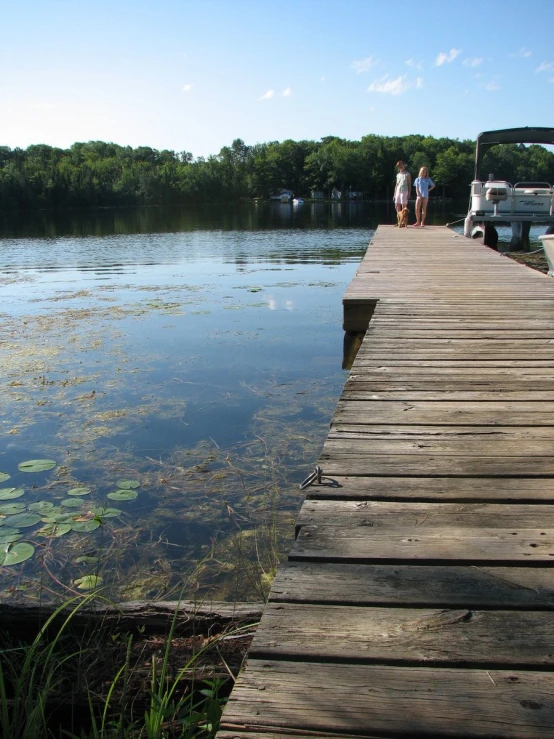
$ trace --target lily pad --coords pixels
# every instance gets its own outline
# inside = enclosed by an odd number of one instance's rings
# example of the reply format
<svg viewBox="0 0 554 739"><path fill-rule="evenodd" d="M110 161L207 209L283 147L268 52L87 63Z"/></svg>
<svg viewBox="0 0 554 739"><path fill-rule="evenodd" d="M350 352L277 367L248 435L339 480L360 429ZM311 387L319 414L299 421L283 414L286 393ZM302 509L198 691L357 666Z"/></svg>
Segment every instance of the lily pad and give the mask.
<svg viewBox="0 0 554 739"><path fill-rule="evenodd" d="M7 515L7 516L23 512L26 508L25 504L21 503L10 503L8 504L0 505L0 515Z"/></svg>
<svg viewBox="0 0 554 739"><path fill-rule="evenodd" d="M138 497L138 493L135 490L119 489L118 490L111 492L107 494L107 498L114 500L120 501L129 500L133 500Z"/></svg>
<svg viewBox="0 0 554 739"><path fill-rule="evenodd" d="M71 489L70 489L67 494L71 496L84 496L90 494L91 492L90 488L84 487L76 487Z"/></svg>
<svg viewBox="0 0 554 739"><path fill-rule="evenodd" d="M17 541L23 537L22 533L18 529L6 526L0 529L0 544L5 544Z"/></svg>
<svg viewBox="0 0 554 739"><path fill-rule="evenodd" d="M101 518L108 518L117 517L121 515L122 511L118 509L107 507L96 507L92 509L93 513Z"/></svg>
<svg viewBox="0 0 554 739"><path fill-rule="evenodd" d="M40 472L45 471L51 469L55 467L57 463L55 461L47 459L35 459L23 462L18 465L18 469L23 472Z"/></svg>
<svg viewBox="0 0 554 739"><path fill-rule="evenodd" d="M0 500L6 500L15 499L21 497L24 493L24 488L4 488L0 490Z"/></svg>
<svg viewBox="0 0 554 739"><path fill-rule="evenodd" d="M102 524L96 519L92 519L87 521L73 521L72 526L72 530L76 532L83 533L88 533L93 531L97 529Z"/></svg>
<svg viewBox="0 0 554 739"><path fill-rule="evenodd" d="M99 562L99 558L94 556L82 555L84 556L79 556L75 561L75 563L80 564L94 564L98 562Z"/></svg>
<svg viewBox="0 0 554 739"><path fill-rule="evenodd" d="M10 474L4 472L0 472L0 482L3 482L7 480L11 477Z"/></svg>
<svg viewBox="0 0 554 739"><path fill-rule="evenodd" d="M62 500L60 505L66 507L71 508L75 508L80 507L83 505L83 501L73 498L70 498Z"/></svg>
<svg viewBox="0 0 554 739"><path fill-rule="evenodd" d="M49 538L58 538L71 531L72 529L72 523L53 523L45 526L34 533L38 536L41 536Z"/></svg>
<svg viewBox="0 0 554 739"><path fill-rule="evenodd" d="M18 514L10 516L8 523L9 525L20 528L24 528L33 526L41 521L41 517L40 514L34 513L27 513L23 512Z"/></svg>
<svg viewBox="0 0 554 739"><path fill-rule="evenodd" d="M51 512L47 512L47 514L42 516L41 521L48 524L63 523L72 523L75 516L75 512L58 513L52 514Z"/></svg>
<svg viewBox="0 0 554 739"><path fill-rule="evenodd" d="M78 589L83 590L91 590L99 586L103 582L103 578L97 575L86 575L73 581L73 583Z"/></svg>
<svg viewBox="0 0 554 739"><path fill-rule="evenodd" d="M0 565L7 566L12 566L27 560L33 556L35 549L30 543L24 542L19 542L14 544L10 543L3 546L0 550Z"/></svg>
<svg viewBox="0 0 554 739"><path fill-rule="evenodd" d="M140 482L136 480L121 480L117 482L117 487L123 489L130 490L135 489L140 487Z"/></svg>
<svg viewBox="0 0 554 739"><path fill-rule="evenodd" d="M49 501L37 501L31 504L27 507L31 511L36 511L43 514L50 511L54 508L54 504Z"/></svg>

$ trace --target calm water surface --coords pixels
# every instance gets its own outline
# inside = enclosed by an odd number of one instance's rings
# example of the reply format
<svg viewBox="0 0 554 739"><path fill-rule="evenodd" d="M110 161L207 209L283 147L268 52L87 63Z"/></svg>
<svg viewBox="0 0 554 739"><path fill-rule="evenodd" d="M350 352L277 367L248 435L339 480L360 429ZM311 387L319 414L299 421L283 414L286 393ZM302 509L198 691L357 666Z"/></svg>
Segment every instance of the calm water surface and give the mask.
<svg viewBox="0 0 554 739"><path fill-rule="evenodd" d="M391 206L324 204L295 206L265 204L230 208L111 210L83 213L21 215L0 221L1 361L0 540L0 597L22 599L55 597L102 584L113 599L166 597L173 592L222 599L260 598L267 591L278 562L291 546L294 518L303 497L298 485L316 463L344 382L341 300L378 222L394 222ZM19 469L22 462L51 459L51 469L30 472ZM432 212L431 223L452 221L452 213Z"/></svg>

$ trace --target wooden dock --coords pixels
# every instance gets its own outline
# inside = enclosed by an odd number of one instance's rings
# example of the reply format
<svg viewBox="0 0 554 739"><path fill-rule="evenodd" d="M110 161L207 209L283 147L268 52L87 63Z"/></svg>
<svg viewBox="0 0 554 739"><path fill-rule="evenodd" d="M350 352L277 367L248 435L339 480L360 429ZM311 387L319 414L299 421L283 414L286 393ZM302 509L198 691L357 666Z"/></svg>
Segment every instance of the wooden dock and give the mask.
<svg viewBox="0 0 554 739"><path fill-rule="evenodd" d="M441 227L402 229L380 226L344 298L345 329L361 330L373 316L339 401L319 463L323 470L322 482L311 485L297 520L297 538L286 563L281 566L243 672L225 709L219 739L276 739L280 737L469 737L543 739L554 735L554 280Z"/></svg>

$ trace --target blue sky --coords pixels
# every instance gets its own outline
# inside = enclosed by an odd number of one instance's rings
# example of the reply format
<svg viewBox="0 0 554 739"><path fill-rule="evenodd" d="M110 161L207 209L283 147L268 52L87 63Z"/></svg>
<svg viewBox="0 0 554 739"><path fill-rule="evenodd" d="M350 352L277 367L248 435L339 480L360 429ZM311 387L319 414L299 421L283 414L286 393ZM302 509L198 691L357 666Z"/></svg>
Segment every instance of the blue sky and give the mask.
<svg viewBox="0 0 554 739"><path fill-rule="evenodd" d="M0 144L12 147L43 143L66 148L76 141L101 140L134 146L145 145L208 156L240 137L248 144L292 138L317 140L329 134L357 141L366 134L392 135L420 134L473 140L480 131L506 127L554 125L554 0L426 0L272 0L108 0L0 0L2 24L0 95Z"/></svg>

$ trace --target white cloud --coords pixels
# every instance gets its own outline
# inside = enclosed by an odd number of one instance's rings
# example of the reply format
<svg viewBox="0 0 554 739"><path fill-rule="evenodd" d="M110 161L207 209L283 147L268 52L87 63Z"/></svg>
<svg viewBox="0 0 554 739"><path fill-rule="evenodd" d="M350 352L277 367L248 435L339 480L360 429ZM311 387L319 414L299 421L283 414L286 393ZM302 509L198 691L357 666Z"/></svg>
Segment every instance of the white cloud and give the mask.
<svg viewBox="0 0 554 739"><path fill-rule="evenodd" d="M406 81L406 75L402 75L395 79L391 79L387 76L375 80L368 86L368 92L376 92L386 94L396 95L404 93L411 87L410 83Z"/></svg>
<svg viewBox="0 0 554 739"><path fill-rule="evenodd" d="M485 89L491 91L495 91L500 89L500 85L496 82L495 81L491 81L485 85Z"/></svg>
<svg viewBox="0 0 554 739"><path fill-rule="evenodd" d="M282 97L287 97L291 95L292 93L292 91L290 87L288 87L280 93Z"/></svg>
<svg viewBox="0 0 554 739"><path fill-rule="evenodd" d="M414 59L410 58L405 62L407 66L415 68L419 70L423 70L423 65L422 61L420 61L416 62Z"/></svg>
<svg viewBox="0 0 554 739"><path fill-rule="evenodd" d="M416 88L422 88L423 86L423 78L421 77L417 77L416 82L415 84Z"/></svg>
<svg viewBox="0 0 554 739"><path fill-rule="evenodd" d="M483 58L478 57L474 57L472 58L468 58L464 59L463 64L468 67L476 67L482 64L484 60Z"/></svg>
<svg viewBox="0 0 554 739"><path fill-rule="evenodd" d="M554 67L554 63L552 62L542 62L539 66L535 71L538 73L543 71L553 69Z"/></svg>
<svg viewBox="0 0 554 739"><path fill-rule="evenodd" d="M436 66L440 66L446 63L450 63L459 55L461 50L457 49L452 49L447 53L442 52L438 55L436 59Z"/></svg>
<svg viewBox="0 0 554 739"><path fill-rule="evenodd" d="M379 60L375 59L372 55L364 59L351 62L351 67L359 74L366 72L371 68L379 64Z"/></svg>
<svg viewBox="0 0 554 739"><path fill-rule="evenodd" d="M320 80L322 83L326 81L325 75L324 77L323 75L320 79Z"/></svg>
<svg viewBox="0 0 554 739"><path fill-rule="evenodd" d="M528 58L532 53L531 51L526 49L523 46L518 52L510 54L511 57L515 57Z"/></svg>
<svg viewBox="0 0 554 739"><path fill-rule="evenodd" d="M191 83L187 83L182 88L184 92L189 92L192 90L193 86L193 84Z"/></svg>
<svg viewBox="0 0 554 739"><path fill-rule="evenodd" d="M259 101L264 100L272 99L275 95L275 91L271 89L267 91L264 94L258 98Z"/></svg>
<svg viewBox="0 0 554 739"><path fill-rule="evenodd" d="M40 104L36 103L33 107L37 109L46 110L55 108L53 104L43 103L45 104Z"/></svg>

